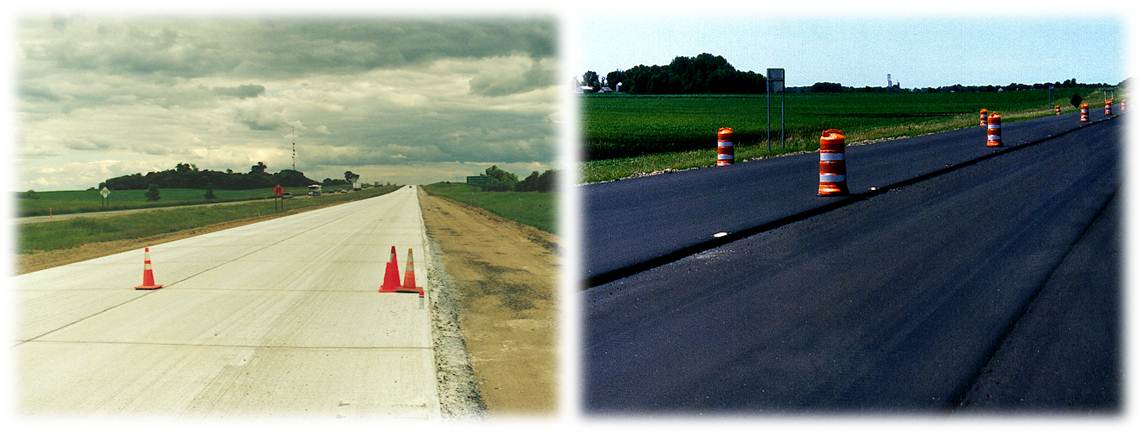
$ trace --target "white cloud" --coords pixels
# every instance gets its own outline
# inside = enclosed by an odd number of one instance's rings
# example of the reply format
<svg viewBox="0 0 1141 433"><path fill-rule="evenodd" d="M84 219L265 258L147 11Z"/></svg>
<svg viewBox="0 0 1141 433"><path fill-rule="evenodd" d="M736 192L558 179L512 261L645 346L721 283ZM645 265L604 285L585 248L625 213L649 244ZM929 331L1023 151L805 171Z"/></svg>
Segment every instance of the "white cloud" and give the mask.
<svg viewBox="0 0 1141 433"><path fill-rule="evenodd" d="M546 166L554 159L556 131L550 119L557 113L554 77L554 24L543 20L486 20L430 22L349 20L345 21L79 18L23 21L19 33L18 100L20 184L54 189L85 188L113 176L171 168L176 162L190 162L202 168L245 170L262 160L274 171L290 165L290 127L295 128L298 168L312 178L337 177L347 168L359 173L380 172L373 166L408 174L401 182L430 182L444 178L457 179L483 169L477 165ZM41 170L68 167L68 175L45 176Z"/></svg>

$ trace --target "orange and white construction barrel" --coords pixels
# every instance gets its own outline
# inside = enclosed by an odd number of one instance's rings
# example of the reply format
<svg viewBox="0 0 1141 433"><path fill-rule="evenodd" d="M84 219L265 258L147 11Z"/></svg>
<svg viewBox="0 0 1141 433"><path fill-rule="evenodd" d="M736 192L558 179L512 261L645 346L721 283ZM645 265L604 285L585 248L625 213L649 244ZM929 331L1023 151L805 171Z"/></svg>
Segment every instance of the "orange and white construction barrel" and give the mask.
<svg viewBox="0 0 1141 433"><path fill-rule="evenodd" d="M1089 104L1083 102L1080 107L1080 123L1084 124L1089 122Z"/></svg>
<svg viewBox="0 0 1141 433"><path fill-rule="evenodd" d="M987 127L988 111L986 108L982 108L979 112L979 126L982 127Z"/></svg>
<svg viewBox="0 0 1141 433"><path fill-rule="evenodd" d="M1112 106L1113 102L1112 99L1109 99L1105 101L1104 111L1104 115L1107 116L1111 116L1112 114Z"/></svg>
<svg viewBox="0 0 1141 433"><path fill-rule="evenodd" d="M1001 128L1001 117L1000 113L993 113L988 117L987 136L986 147L1002 147Z"/></svg>
<svg viewBox="0 0 1141 433"><path fill-rule="evenodd" d="M732 128L722 127L717 132L717 149L716 166L728 166L733 164L734 160L734 133Z"/></svg>
<svg viewBox="0 0 1141 433"><path fill-rule="evenodd" d="M1055 114L1056 116L1060 116L1061 112L1060 107L1060 105L1055 105L1054 108Z"/></svg>
<svg viewBox="0 0 1141 433"><path fill-rule="evenodd" d="M818 196L834 196L847 195L849 192L846 180L845 145L845 136L843 130L833 129L827 129L822 132L819 151L820 157Z"/></svg>

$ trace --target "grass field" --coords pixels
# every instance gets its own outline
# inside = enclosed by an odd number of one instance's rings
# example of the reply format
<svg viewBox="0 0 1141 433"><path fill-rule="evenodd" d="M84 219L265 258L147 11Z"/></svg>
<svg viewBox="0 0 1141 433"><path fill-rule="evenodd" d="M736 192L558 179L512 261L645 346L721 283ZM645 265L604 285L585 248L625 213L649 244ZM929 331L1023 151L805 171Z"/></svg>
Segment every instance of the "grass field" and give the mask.
<svg viewBox="0 0 1141 433"><path fill-rule="evenodd" d="M17 216L33 216L48 215L50 209L53 214L60 214L98 211L161 207L246 200L272 197L272 190L268 188L241 190L214 190L216 200L205 200L206 189L162 188L160 192L160 200L155 202L147 201L145 195L146 190L115 190L110 194L107 208L101 208L101 197L97 191L48 191L35 193L38 198L17 197ZM305 187L290 187L285 190L296 195L304 195L309 191Z"/></svg>
<svg viewBox="0 0 1141 433"><path fill-rule="evenodd" d="M593 182L610 180L663 170L709 166L714 160L716 129L723 126L735 128L737 160L788 152L815 149L820 131L829 128L844 129L850 142L923 134L977 125L979 108L1003 113L1005 122L1053 114L1046 89L992 93L860 93L788 94L785 98L786 148L781 150L779 140L779 98L774 98L772 152L765 142L766 133L765 100L764 95L586 95L582 99L586 153L582 182ZM1076 92L1088 100L1100 101L1100 93L1087 88L1074 89L1055 89L1055 103L1061 105L1064 113L1076 110L1067 101Z"/></svg>
<svg viewBox="0 0 1141 433"><path fill-rule="evenodd" d="M431 194L444 197L466 204L484 209L493 214L551 233L555 233L556 217L556 209L555 194L548 192L484 192L475 187L458 183L435 183L424 187L427 192Z"/></svg>
<svg viewBox="0 0 1141 433"><path fill-rule="evenodd" d="M26 254L64 249L91 243L143 238L171 233L221 223L261 217L274 214L274 204L270 200L232 205L165 209L96 218L78 217L65 220L17 225L18 234L17 254ZM327 194L320 197L298 197L287 201L287 213L278 213L284 215L308 208L378 196L396 190L399 186L376 187L345 194Z"/></svg>

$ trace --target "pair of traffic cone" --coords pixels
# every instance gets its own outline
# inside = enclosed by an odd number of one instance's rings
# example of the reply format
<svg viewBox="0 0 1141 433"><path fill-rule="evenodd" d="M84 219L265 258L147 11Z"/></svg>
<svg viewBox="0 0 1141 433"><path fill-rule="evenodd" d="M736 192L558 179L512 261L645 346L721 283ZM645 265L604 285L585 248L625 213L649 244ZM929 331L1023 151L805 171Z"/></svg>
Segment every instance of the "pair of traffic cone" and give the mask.
<svg viewBox="0 0 1141 433"><path fill-rule="evenodd" d="M385 272L383 280L379 290L380 293L418 293L421 298L425 297L423 288L416 286L414 265L412 248L408 248L408 257L404 275L404 280L401 284L399 277L399 270L395 246L392 246L390 259L386 264Z"/></svg>

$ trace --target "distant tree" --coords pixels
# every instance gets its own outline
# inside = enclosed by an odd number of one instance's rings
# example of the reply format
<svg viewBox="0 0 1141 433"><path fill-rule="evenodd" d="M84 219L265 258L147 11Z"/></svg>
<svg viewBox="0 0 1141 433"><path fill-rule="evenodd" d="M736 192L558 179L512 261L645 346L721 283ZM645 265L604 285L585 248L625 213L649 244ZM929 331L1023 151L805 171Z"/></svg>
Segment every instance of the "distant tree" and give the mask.
<svg viewBox="0 0 1141 433"><path fill-rule="evenodd" d="M822 82L818 82L813 84L810 88L811 91L815 93L830 92L839 92L843 91L843 86L839 83Z"/></svg>
<svg viewBox="0 0 1141 433"><path fill-rule="evenodd" d="M265 174L267 167L263 162L258 162L256 165L252 166L251 165L250 174Z"/></svg>
<svg viewBox="0 0 1141 433"><path fill-rule="evenodd" d="M481 188L486 191L511 191L515 190L515 186L519 182L518 177L514 174L501 169L494 165L485 170L485 175L491 179Z"/></svg>
<svg viewBox="0 0 1141 433"><path fill-rule="evenodd" d="M207 200L212 200L216 199L216 195L215 195L213 186L209 185L205 193L204 198Z"/></svg>
<svg viewBox="0 0 1141 433"><path fill-rule="evenodd" d="M39 197L38 193L31 189L27 191L22 193L18 193L18 198L27 199L38 199Z"/></svg>
<svg viewBox="0 0 1141 433"><path fill-rule="evenodd" d="M360 178L360 175L353 173L351 170L349 171L344 172L344 178L349 184L353 184L354 183Z"/></svg>
<svg viewBox="0 0 1141 433"><path fill-rule="evenodd" d="M593 71L587 71L583 74L582 85L588 86L597 91L601 86L599 75Z"/></svg>
<svg viewBox="0 0 1141 433"><path fill-rule="evenodd" d="M160 193L159 188L157 184L150 184L147 191L146 190L145 196L148 201L156 201L160 200Z"/></svg>
<svg viewBox="0 0 1141 433"><path fill-rule="evenodd" d="M524 192L531 191L537 191L537 186L540 175L539 171L533 171L532 173L518 183L515 188L516 191Z"/></svg>

